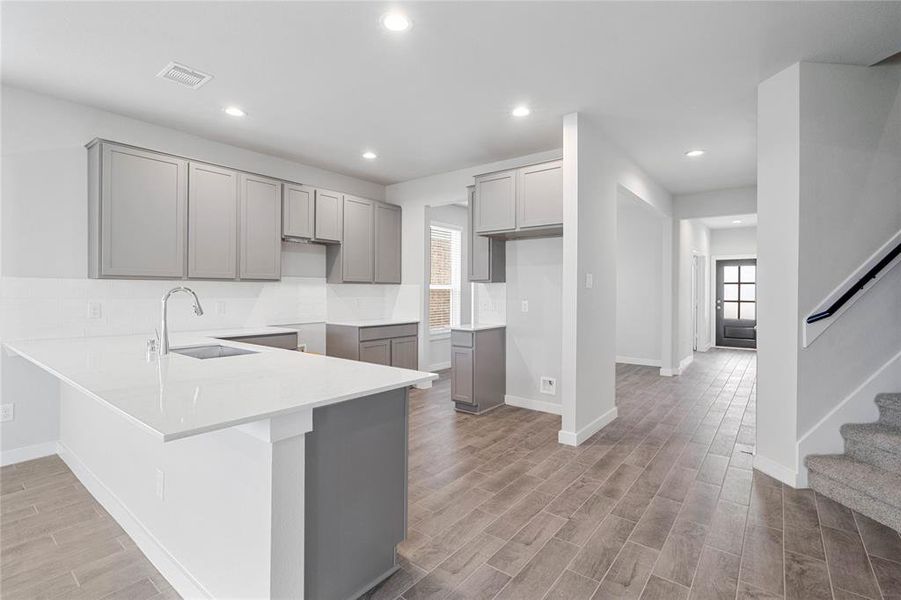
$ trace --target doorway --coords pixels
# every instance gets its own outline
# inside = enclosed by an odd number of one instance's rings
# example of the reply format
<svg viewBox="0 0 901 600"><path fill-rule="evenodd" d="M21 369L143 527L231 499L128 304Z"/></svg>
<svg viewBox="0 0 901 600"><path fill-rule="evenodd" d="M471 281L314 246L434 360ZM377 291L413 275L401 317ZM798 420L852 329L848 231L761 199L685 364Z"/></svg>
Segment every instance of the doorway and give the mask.
<svg viewBox="0 0 901 600"><path fill-rule="evenodd" d="M756 348L756 259L742 259L738 260L716 260L716 346L747 348Z"/></svg>

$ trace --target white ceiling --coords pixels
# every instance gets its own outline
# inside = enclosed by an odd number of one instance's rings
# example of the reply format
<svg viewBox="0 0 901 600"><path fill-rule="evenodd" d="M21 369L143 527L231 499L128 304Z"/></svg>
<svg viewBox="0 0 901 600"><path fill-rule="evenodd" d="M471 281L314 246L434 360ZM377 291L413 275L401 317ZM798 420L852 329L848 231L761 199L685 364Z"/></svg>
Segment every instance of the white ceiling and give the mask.
<svg viewBox="0 0 901 600"><path fill-rule="evenodd" d="M756 85L798 60L871 64L901 49L901 3L842 2L482 3L428 2L402 5L415 24L407 34L391 34L378 24L389 3L291 2L3 2L2 6L2 79L5 83L55 95L219 140L384 183L394 182L561 146L561 116L575 110L601 120L608 134L672 193L687 193L755 182ZM171 59L214 74L215 78L197 92L154 77ZM527 101L534 113L521 121L509 116L511 107ZM226 104L240 104L249 114L241 121L220 112ZM682 152L698 146L709 151L702 159L688 160ZM380 158L364 162L361 151L372 148Z"/></svg>
<svg viewBox="0 0 901 600"><path fill-rule="evenodd" d="M710 229L727 229L749 227L757 227L757 214L746 214L744 215L737 215L710 217L698 219L701 223Z"/></svg>

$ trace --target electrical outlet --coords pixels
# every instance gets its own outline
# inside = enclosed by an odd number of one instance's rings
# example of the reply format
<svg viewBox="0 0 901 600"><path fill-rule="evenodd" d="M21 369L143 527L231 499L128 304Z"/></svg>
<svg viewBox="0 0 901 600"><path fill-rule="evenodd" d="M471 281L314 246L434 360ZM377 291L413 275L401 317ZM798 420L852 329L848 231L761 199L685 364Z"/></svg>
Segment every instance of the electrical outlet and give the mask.
<svg viewBox="0 0 901 600"><path fill-rule="evenodd" d="M156 469L156 495L160 501L164 501L165 483L165 477L164 472L160 469Z"/></svg>
<svg viewBox="0 0 901 600"><path fill-rule="evenodd" d="M11 404L6 404L0 405L0 422L6 422L14 420L14 404L10 403Z"/></svg>
<svg viewBox="0 0 901 600"><path fill-rule="evenodd" d="M307 344L303 343L302 343L298 345L297 350L300 352L306 352L307 350Z"/></svg>
<svg viewBox="0 0 901 600"><path fill-rule="evenodd" d="M216 314L219 315L225 315L227 312L227 307L226 302L222 301L217 301L216 304Z"/></svg>
<svg viewBox="0 0 901 600"><path fill-rule="evenodd" d="M585 278L585 286L588 290L593 288L593 274L590 273L586 273Z"/></svg>
<svg viewBox="0 0 901 600"><path fill-rule="evenodd" d="M529 301L527 300L522 300L521 303L521 312L526 313L530 312L529 311Z"/></svg>
<svg viewBox="0 0 901 600"><path fill-rule="evenodd" d="M544 394L551 395L556 395L556 379L549 377L540 377L540 392Z"/></svg>
<svg viewBox="0 0 901 600"><path fill-rule="evenodd" d="M102 318L102 304L99 302L90 302L88 305L88 318L94 320Z"/></svg>

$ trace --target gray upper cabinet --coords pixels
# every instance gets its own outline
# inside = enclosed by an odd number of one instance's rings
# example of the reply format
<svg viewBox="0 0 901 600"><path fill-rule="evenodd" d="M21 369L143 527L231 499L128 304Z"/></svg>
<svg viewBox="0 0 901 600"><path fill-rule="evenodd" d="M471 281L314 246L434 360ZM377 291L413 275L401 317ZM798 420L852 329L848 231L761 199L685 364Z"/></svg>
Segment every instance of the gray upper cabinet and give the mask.
<svg viewBox="0 0 901 600"><path fill-rule="evenodd" d="M344 194L343 201L342 230L343 242L329 245L326 252L327 279L329 283L401 283L401 233L402 207Z"/></svg>
<svg viewBox="0 0 901 600"><path fill-rule="evenodd" d="M259 176L241 173L239 177L240 202L239 277L245 279L272 280L280 278L281 244L281 182Z"/></svg>
<svg viewBox="0 0 901 600"><path fill-rule="evenodd" d="M501 238L536 237L562 235L563 227L563 204L562 159L511 170L476 176L475 181L475 194L472 218L475 232Z"/></svg>
<svg viewBox="0 0 901 600"><path fill-rule="evenodd" d="M316 188L315 193L314 227L313 240L325 243L341 243L342 239L344 194Z"/></svg>
<svg viewBox="0 0 901 600"><path fill-rule="evenodd" d="M401 283L401 208L398 206L380 203L376 203L374 210L374 253L375 283Z"/></svg>
<svg viewBox="0 0 901 600"><path fill-rule="evenodd" d="M188 221L188 278L233 279L237 276L237 230L238 172L206 164L191 162L189 166Z"/></svg>
<svg viewBox="0 0 901 600"><path fill-rule="evenodd" d="M287 183L283 184L283 211L282 236L286 239L312 239L314 232L314 214L315 192L314 188L298 184Z"/></svg>
<svg viewBox="0 0 901 600"><path fill-rule="evenodd" d="M516 229L516 193L517 175L515 170L510 170L476 177L476 195L478 199L474 215L476 231L482 233L500 232Z"/></svg>
<svg viewBox="0 0 901 600"><path fill-rule="evenodd" d="M468 216L467 220L468 228L467 236L469 267L469 280L473 282L505 282L505 241L480 235L475 232L473 215L476 207L475 190L474 186L469 186L467 190L468 194Z"/></svg>
<svg viewBox="0 0 901 600"><path fill-rule="evenodd" d="M562 161L556 161L522 168L517 171L517 226L522 229L526 228L556 226L562 225L563 219L563 196Z"/></svg>
<svg viewBox="0 0 901 600"><path fill-rule="evenodd" d="M94 277L155 277L180 278L186 275L186 251L188 176L188 162L182 159L98 140L89 144L89 276Z"/></svg>

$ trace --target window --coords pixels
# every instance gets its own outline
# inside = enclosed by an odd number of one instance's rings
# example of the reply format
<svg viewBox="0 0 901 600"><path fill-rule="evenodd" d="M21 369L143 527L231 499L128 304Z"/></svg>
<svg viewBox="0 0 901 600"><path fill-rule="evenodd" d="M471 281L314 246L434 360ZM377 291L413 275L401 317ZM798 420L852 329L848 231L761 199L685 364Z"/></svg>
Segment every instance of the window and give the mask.
<svg viewBox="0 0 901 600"><path fill-rule="evenodd" d="M430 273L429 298L429 327L432 332L444 331L453 326L459 325L461 308L461 231L450 227L430 225Z"/></svg>

